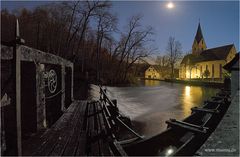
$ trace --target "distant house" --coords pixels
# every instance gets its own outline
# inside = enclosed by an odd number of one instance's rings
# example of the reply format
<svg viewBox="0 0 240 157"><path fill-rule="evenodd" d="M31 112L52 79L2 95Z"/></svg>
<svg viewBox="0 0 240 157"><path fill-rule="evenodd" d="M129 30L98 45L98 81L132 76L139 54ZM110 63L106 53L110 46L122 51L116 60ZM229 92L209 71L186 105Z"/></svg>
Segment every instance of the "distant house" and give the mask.
<svg viewBox="0 0 240 157"><path fill-rule="evenodd" d="M235 94L239 89L239 53L237 53L233 59L227 64L223 67L225 69L230 72L231 72L231 92L232 98L233 98Z"/></svg>
<svg viewBox="0 0 240 157"><path fill-rule="evenodd" d="M171 69L168 67L161 67L158 65L152 65L148 67L145 71L145 78L148 79L161 79L159 80L163 79L170 78L171 74ZM174 78L178 78L179 76L179 69L174 69Z"/></svg>
<svg viewBox="0 0 240 157"><path fill-rule="evenodd" d="M159 66L155 65L154 65L149 66L145 71L145 78L150 79L161 79L161 75L160 74L161 72Z"/></svg>
<svg viewBox="0 0 240 157"><path fill-rule="evenodd" d="M207 49L202 33L200 23L199 23L197 31L192 47L192 53L185 56L184 57L180 65L180 69L179 74L180 79L190 79L207 78L215 80L222 80L224 72L226 72L222 67L233 59L236 53L236 50L233 44L218 47L209 49Z"/></svg>

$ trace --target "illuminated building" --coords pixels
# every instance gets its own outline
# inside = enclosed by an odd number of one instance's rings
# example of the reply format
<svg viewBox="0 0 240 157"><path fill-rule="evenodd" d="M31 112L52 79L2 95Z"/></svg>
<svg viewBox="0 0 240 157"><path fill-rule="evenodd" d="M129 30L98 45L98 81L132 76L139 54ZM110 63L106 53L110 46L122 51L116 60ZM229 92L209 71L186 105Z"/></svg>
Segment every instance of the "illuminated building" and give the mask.
<svg viewBox="0 0 240 157"><path fill-rule="evenodd" d="M200 23L199 23L197 31L192 47L192 53L185 56L184 57L180 65L179 75L180 79L199 79L208 78L214 80L223 80L224 74L226 72L222 67L233 59L236 53L236 50L234 45L232 44L218 47L209 49L208 50L205 41L203 37L201 28Z"/></svg>

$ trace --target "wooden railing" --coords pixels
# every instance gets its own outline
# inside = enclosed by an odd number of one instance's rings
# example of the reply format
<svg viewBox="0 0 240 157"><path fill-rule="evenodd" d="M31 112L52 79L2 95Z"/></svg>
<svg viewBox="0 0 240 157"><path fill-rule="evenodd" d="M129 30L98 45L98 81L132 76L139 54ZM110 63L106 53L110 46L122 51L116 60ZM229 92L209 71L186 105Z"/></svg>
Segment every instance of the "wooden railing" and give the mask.
<svg viewBox="0 0 240 157"><path fill-rule="evenodd" d="M106 89L104 89L100 86L99 85L100 91L100 101L102 102L104 103L102 103L104 107L106 112L107 112L109 119L112 125L112 127L115 127L116 121L118 122L129 131L133 134L139 139L143 139L144 137L140 135L131 128L124 122L120 119L121 115L118 111L117 106L117 104L112 102L112 100L110 100L106 93ZM112 108L113 110L112 114L109 110L109 108Z"/></svg>
<svg viewBox="0 0 240 157"><path fill-rule="evenodd" d="M144 137L140 135L131 128L124 122L120 119L121 115L118 110L116 101L115 103L110 99L109 98L106 93L106 89L104 89L100 86L99 85L100 91L100 100L102 107L103 111L103 115L104 115L108 130L108 135L110 135L113 140L111 147L113 152L118 156L127 156L126 152L123 149L122 144L126 144L130 143L134 141L143 139ZM128 139L129 140L118 141L115 135L116 128L117 126L117 122L127 129L129 131L136 136L136 138Z"/></svg>

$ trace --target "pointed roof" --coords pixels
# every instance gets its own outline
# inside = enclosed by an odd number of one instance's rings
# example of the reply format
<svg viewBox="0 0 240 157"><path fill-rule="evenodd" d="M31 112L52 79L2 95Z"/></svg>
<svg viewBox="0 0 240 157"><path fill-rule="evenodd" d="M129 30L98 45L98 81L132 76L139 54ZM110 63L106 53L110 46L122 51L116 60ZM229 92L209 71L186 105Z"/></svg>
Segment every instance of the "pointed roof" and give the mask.
<svg viewBox="0 0 240 157"><path fill-rule="evenodd" d="M199 43L203 37L201 27L199 22L197 32L195 36L196 41Z"/></svg>
<svg viewBox="0 0 240 157"><path fill-rule="evenodd" d="M219 47L208 49L201 52L200 55L191 54L185 55L181 63L182 64L194 64L200 62L208 61L219 60L225 60L227 57L232 47L234 47L234 45L233 44L227 45Z"/></svg>
<svg viewBox="0 0 240 157"><path fill-rule="evenodd" d="M149 68L151 67L155 69L156 71L160 72L161 70L159 65L150 65Z"/></svg>

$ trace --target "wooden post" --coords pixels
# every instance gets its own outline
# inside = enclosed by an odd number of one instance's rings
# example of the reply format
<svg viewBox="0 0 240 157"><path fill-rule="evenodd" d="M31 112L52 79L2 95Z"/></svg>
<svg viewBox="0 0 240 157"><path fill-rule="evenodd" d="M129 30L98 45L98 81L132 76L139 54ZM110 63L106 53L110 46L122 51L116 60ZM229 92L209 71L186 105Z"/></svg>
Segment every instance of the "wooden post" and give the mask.
<svg viewBox="0 0 240 157"><path fill-rule="evenodd" d="M21 56L17 43L15 47L16 49L15 53L16 57L16 66L15 64L16 68L16 110L17 126L17 141L18 155L22 155L22 140L21 133L22 135L21 130L22 130L21 127L21 63L20 58Z"/></svg>
<svg viewBox="0 0 240 157"><path fill-rule="evenodd" d="M19 31L19 27L18 18L16 21L16 30L15 35L16 35L13 52L13 73L15 73L15 86L14 84L15 89L15 93L16 111L16 119L17 137L17 148L18 156L21 156L22 154L22 138L21 117L21 53L19 48L19 44L24 43L24 40L21 40Z"/></svg>

